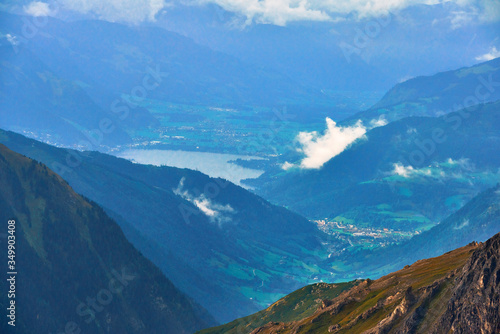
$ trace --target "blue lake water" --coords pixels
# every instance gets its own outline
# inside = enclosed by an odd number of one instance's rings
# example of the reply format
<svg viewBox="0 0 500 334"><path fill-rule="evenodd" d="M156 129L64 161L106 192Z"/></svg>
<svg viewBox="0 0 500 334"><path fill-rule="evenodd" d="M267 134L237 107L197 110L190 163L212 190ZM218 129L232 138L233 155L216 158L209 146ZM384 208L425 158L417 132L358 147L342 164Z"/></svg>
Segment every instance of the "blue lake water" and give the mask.
<svg viewBox="0 0 500 334"><path fill-rule="evenodd" d="M258 157L218 153L200 152L176 150L158 150L130 149L117 154L118 157L124 158L136 163L160 166L169 166L197 170L212 177L221 177L241 186L241 180L256 178L263 174L263 170L257 170L243 167L230 162L237 159L247 160L262 159Z"/></svg>

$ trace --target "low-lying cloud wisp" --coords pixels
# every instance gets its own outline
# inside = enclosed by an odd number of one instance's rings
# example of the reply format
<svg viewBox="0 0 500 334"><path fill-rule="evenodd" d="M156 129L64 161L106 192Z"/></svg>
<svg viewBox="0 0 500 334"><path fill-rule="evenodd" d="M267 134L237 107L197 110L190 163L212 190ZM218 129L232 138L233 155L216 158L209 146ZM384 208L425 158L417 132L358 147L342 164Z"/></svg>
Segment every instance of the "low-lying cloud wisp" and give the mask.
<svg viewBox="0 0 500 334"><path fill-rule="evenodd" d="M216 223L220 227L224 224L232 221L231 215L237 213L229 204L223 205L215 202L203 194L196 196L191 195L188 190L184 189L185 178L183 177L179 182L177 188L173 189L174 194L175 194L194 204L197 208L207 216L212 223Z"/></svg>
<svg viewBox="0 0 500 334"><path fill-rule="evenodd" d="M481 61L487 61L500 57L500 51L495 48L497 47L494 46L492 47L491 47L490 51L485 54L479 56L475 58L476 60Z"/></svg>
<svg viewBox="0 0 500 334"><path fill-rule="evenodd" d="M444 162L440 163L435 162L427 167L417 169L410 165L406 166L399 162L393 164L393 170L388 174L400 176L406 178L419 177L427 177L437 179L452 178L456 179L464 177L464 172L470 172L476 168L468 159L464 158L456 160L449 158Z"/></svg>

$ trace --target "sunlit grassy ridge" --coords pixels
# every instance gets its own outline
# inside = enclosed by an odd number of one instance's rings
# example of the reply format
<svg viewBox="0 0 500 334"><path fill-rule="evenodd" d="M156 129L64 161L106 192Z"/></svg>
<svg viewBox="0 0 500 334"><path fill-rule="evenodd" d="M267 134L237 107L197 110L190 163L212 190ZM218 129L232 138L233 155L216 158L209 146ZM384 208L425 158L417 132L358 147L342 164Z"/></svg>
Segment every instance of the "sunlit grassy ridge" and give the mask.
<svg viewBox="0 0 500 334"><path fill-rule="evenodd" d="M269 322L286 322L299 320L310 316L315 312L325 299L332 299L336 297L341 293L349 289L359 283L357 280L350 282L334 284L320 283L307 286L292 293L284 297L273 304L266 309L250 316L242 318L225 325L218 327L201 331L200 334L219 334L226 333L230 334L247 333L258 327L266 324Z"/></svg>
<svg viewBox="0 0 500 334"><path fill-rule="evenodd" d="M213 329L202 331L203 334L250 333L268 334L275 333L285 334L310 333L360 333L377 329L385 332L406 326L406 322L413 318L419 323L417 332L425 333L425 329L445 310L441 306L447 302L456 283L454 278L470 258L472 253L478 248L478 244L474 243L437 257L419 261L398 271L374 281L366 280L340 284L318 284L306 287L280 300L267 309L256 314ZM260 326L259 330L251 331Z"/></svg>

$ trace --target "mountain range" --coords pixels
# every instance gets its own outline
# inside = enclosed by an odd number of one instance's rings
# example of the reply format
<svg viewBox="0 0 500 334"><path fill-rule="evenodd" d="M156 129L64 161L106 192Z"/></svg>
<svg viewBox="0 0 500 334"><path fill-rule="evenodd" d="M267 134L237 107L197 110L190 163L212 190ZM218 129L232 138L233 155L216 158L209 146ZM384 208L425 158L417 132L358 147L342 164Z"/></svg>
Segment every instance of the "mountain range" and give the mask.
<svg viewBox="0 0 500 334"><path fill-rule="evenodd" d="M457 8L456 3L448 2L428 4L414 3L408 8L399 8L384 15L369 15L357 17L354 13L347 19L339 17L327 22L296 21L285 24L259 24L257 17L246 18L233 12L228 4L219 2L196 6L176 3L158 17L154 24L189 37L201 44L234 56L248 63L277 70L288 75L294 80L302 82L330 93L342 91L357 96L360 91L385 91L406 78L422 75L428 75L479 62L475 58L486 52L487 46L496 43L498 22L482 22L478 24L469 21L463 22L458 19L458 13L465 15L464 8ZM248 24L248 19L255 20ZM352 4L344 4L347 8Z"/></svg>
<svg viewBox="0 0 500 334"><path fill-rule="evenodd" d="M190 106L194 108L201 106L219 108L295 105L315 107L326 107L334 104L336 100L315 89L276 71L249 65L234 57L198 44L186 37L157 27L132 26L95 20L67 22L49 17L44 18L43 24L36 26L29 17L0 12L0 30L2 90L0 96L0 103L5 110L1 120L3 128L26 133L49 142L75 146L104 127L101 122L105 119L112 123L114 130L107 132L102 142L95 143L93 149L129 144L131 135L142 129L157 129L160 123L154 113L165 113L175 104ZM27 119L23 117L16 118L10 115L32 115ZM161 107L151 107L161 101Z"/></svg>
<svg viewBox="0 0 500 334"><path fill-rule="evenodd" d="M6 1L0 6L0 209L4 230L15 220L18 263L17 313L20 332L165 333L386 333L499 332L499 300L500 190L500 58L495 59L498 21L457 21L465 12L454 12L464 4L417 5L380 15L319 22L275 22L259 14L249 17L224 3L172 4L153 14L147 23L105 18L92 9L77 15L66 7L56 15L46 2ZM116 157L129 150L154 148L194 153L232 153L232 161L226 161L228 176L243 166L263 175L240 183L248 188L189 169L142 164ZM5 310L11 301L2 294L0 304ZM2 322L1 333L12 329ZM325 133L318 130L326 119ZM0 285L7 292L5 279Z"/></svg>
<svg viewBox="0 0 500 334"><path fill-rule="evenodd" d="M256 188L256 192L272 202L285 206L311 219L322 219L370 227L385 227L407 231L422 231L430 228L456 210L480 192L498 183L499 157L498 128L500 63L499 58L473 66L436 74L432 76L414 78L395 86L373 107L354 115L335 125L335 130L340 132L338 141L347 140L342 137L342 132L363 130L364 135L356 137L344 150L317 168L305 168L300 163L306 159L315 159L313 155L303 156L306 148L297 143L293 146L296 150L275 158L273 167L258 179L246 181ZM323 135L313 132L303 132L315 137L316 143L334 135L329 127ZM296 168L282 169L290 161ZM379 123L377 127L368 125L375 121Z"/></svg>
<svg viewBox="0 0 500 334"><path fill-rule="evenodd" d="M443 72L429 76L421 76L410 79L393 87L383 96L381 100L371 107L350 117L344 122L351 123L360 120L367 122L381 117L389 122L413 116L426 116L433 117L440 116L466 108L473 108L474 105L496 101L500 99L500 57L492 60L469 67Z"/></svg>
<svg viewBox="0 0 500 334"><path fill-rule="evenodd" d="M260 187L258 191L262 196L311 218L350 221L367 226L384 226L401 230L415 231L428 229L462 206L479 192L493 186L498 182L499 156L499 130L500 102L474 106L474 111L463 110L440 117L416 117L406 118L369 131L346 150L329 161L320 170L293 170L281 173L252 183Z"/></svg>
<svg viewBox="0 0 500 334"><path fill-rule="evenodd" d="M106 211L117 220L129 240L159 267L182 290L210 309L220 320L230 320L258 309L280 294L316 279L334 280L364 276L377 277L413 261L441 253L475 240L484 240L498 230L498 187L486 190L440 224L407 241L385 249L365 251L353 250L328 255L329 251L322 243L327 243L338 250L348 247L348 243L340 238L329 238L304 219L283 209L271 205L245 190L220 179L212 179L198 172L168 167L144 166L96 152L80 152L53 147L4 130L0 137L0 142L19 152L46 162L80 192L103 205ZM210 276L218 280L218 287L209 281ZM245 294L236 287L248 287ZM258 258L267 258L266 263L259 262ZM214 263L213 268L205 263Z"/></svg>
<svg viewBox="0 0 500 334"><path fill-rule="evenodd" d="M495 272L496 261L489 256L498 252L498 240L498 235L483 246L473 244L435 259L419 261L392 275L386 276L376 281L358 280L347 283L329 284L321 283L303 288L277 302L264 311L203 333L229 333L255 330L258 334L277 328L298 330L327 328L342 331L369 327L377 333L391 327L409 329L424 326L431 328L449 328L455 321L452 313L435 318L436 304L446 302L451 294L458 297L449 300L455 307L467 314L458 298L467 293L471 286L478 286L470 277L469 272ZM165 291L166 298L180 298L177 304L185 305L181 316L168 322L175 333L190 332L185 325L199 323L201 328L214 323L206 312L173 286L156 267L141 256L124 238L120 228L97 205L74 193L68 184L42 164L19 155L2 146L3 176L2 210L7 220L14 218L20 223L19 247L29 256L29 262L20 262L30 273L35 262L40 277L50 277L57 271L77 273L81 270L78 262L61 259L61 255L79 250L74 246L86 240L83 245L91 249L83 251L90 256L83 263L87 264L93 256L104 261L110 258L112 268L102 273L102 277L112 277L117 274L115 268L125 259L139 259L130 261L133 268L149 276L149 270ZM364 263L383 270L449 249L467 242L472 238L482 241L498 230L499 186L483 192L439 225L405 243L366 254L351 254L345 261L354 266L347 271L355 271L357 262L363 259ZM2 141L19 148L47 157L62 150L7 132L2 132ZM54 289L61 284L67 288L66 295L76 294L75 301L81 300L77 293L97 288L90 286L76 288L67 283L68 276L63 274L54 279ZM481 308L474 303L469 307L478 308L483 317L476 326L496 326L495 318L490 316L492 310ZM128 321L133 321L136 327L154 333L157 324L149 322L147 326L138 319L140 315L129 315ZM64 269L46 268L44 262L49 259L67 267ZM41 328L58 328L58 316L53 316L53 323L40 323ZM62 314L61 319L73 319L72 307L68 305ZM490 291L496 291L494 274L484 284L493 284ZM36 282L32 281L22 287L23 291L36 287ZM20 319L33 318L36 314L22 312ZM487 301L494 300L494 293L480 295ZM102 229L102 222L113 231L109 236ZM64 231L68 245L60 241L60 230ZM128 237L139 246L142 236ZM53 236L47 231L46 224L57 224L47 230L59 232ZM100 222L100 233L92 232L96 222ZM43 306L35 305L32 311L45 312ZM29 303L33 300L20 294L21 301ZM334 318L323 317L323 310L328 310ZM337 324L335 319L343 319L346 310L351 315ZM115 163L115 158L92 152ZM133 228L121 222L126 234ZM97 237L101 240L97 249L92 244ZM180 265L172 255L170 265ZM200 320L185 320L187 316L196 316ZM35 236L42 235L48 239L42 242ZM158 251L152 242L148 250ZM482 259L487 253L486 268ZM399 282L396 288L390 288L395 281ZM114 323L106 328L119 328ZM95 324L100 328L99 315ZM40 305L52 305L50 300ZM58 245L55 250L47 245ZM40 299L50 298L44 294ZM41 293L38 288L33 294ZM106 159L100 158L102 165ZM108 252L104 260L102 254ZM380 319L373 327L375 319ZM24 331L31 332L28 326ZM94 279L98 283L103 279ZM455 276L458 280L450 281Z"/></svg>
<svg viewBox="0 0 500 334"><path fill-rule="evenodd" d="M379 7L348 3L341 6L334 4L310 4L311 10L315 7L325 14L333 7L330 19L318 21L307 15L294 18L294 12L306 9L283 6L270 7L266 4L253 5L246 3L233 6L229 3L213 1L191 3L173 2L158 5L156 15L150 16L143 22L135 20L146 9L126 3L110 6L91 3L81 7L71 3L47 1L50 7L57 7L59 12L50 14L66 21L88 21L94 19L106 20L131 25L161 28L191 39L198 44L233 57L256 68L281 73L295 82L300 82L329 94L348 93L354 103L360 92L376 91L383 92L401 80L419 75L427 75L477 63L482 55L487 54L497 43L498 21L494 3L473 2L405 3L381 3ZM2 1L0 9L8 12L27 15L31 0L9 1Z"/></svg>
<svg viewBox="0 0 500 334"><path fill-rule="evenodd" d="M50 146L11 132L0 131L0 142L14 150L46 164L62 176L76 191L100 204L109 215L116 220L129 240L173 281L176 286L208 309L220 321L227 321L256 311L270 303L277 297L317 279L331 274L316 265L329 254L324 244L329 238L306 219L281 207L275 206L248 191L225 180L212 178L193 170L135 164L126 160L95 152L81 152Z"/></svg>
<svg viewBox="0 0 500 334"><path fill-rule="evenodd" d="M120 226L133 245L153 262L181 290L209 310L218 321L225 322L257 311L287 293L308 283L324 280L352 279L364 274L373 277L387 273L403 263L438 254L443 250L442 236L426 252L408 256L405 242L393 250L393 254L402 254L400 259L377 261L386 257L372 257L361 247L352 247L351 239L334 232L329 235L320 231L308 220L284 208L270 204L265 198L294 210L309 218L352 224L364 228L387 228L419 234L436 226L478 194L498 183L498 132L499 103L495 102L473 106L437 117L407 117L373 129L343 152L328 162L320 170L280 172L277 177L269 173L254 182L261 197L221 179L211 178L198 172L182 169L141 165L100 153L87 151L82 152L50 146L7 131L0 131L0 142L14 150L44 163L58 173L78 192L98 203ZM462 96L483 77L497 79L497 61L492 61L477 66L427 78L411 80L395 87L378 105L385 106L391 101L397 104L407 99L425 103L430 97L424 88L435 82L435 87L452 87L454 96ZM495 232L496 222L481 234L477 232L470 235L481 239ZM462 246L466 239L447 244L448 249ZM75 88L75 92L90 96L92 91ZM36 90L46 86L42 81L31 81L40 85ZM443 98L443 107L454 102ZM417 243L430 237L412 238ZM437 140L435 130L442 129ZM100 119L99 108L94 119ZM30 64L32 54L25 60Z"/></svg>
<svg viewBox="0 0 500 334"><path fill-rule="evenodd" d="M75 193L63 179L44 165L12 151L0 144L0 208L3 231L8 231L8 221L14 221L14 239L9 238L9 245L14 245L15 257L14 263L18 273L12 290L12 282L2 278L0 285L3 291L14 291L13 295L5 293L0 297L0 306L5 310L15 301L15 327L10 326L5 320L0 323L2 333L9 333L12 328L18 333L90 332L95 333L189 333L216 323L209 313L179 290L147 259L130 244L117 224L95 203ZM2 237L2 244L7 250L7 238Z"/></svg>

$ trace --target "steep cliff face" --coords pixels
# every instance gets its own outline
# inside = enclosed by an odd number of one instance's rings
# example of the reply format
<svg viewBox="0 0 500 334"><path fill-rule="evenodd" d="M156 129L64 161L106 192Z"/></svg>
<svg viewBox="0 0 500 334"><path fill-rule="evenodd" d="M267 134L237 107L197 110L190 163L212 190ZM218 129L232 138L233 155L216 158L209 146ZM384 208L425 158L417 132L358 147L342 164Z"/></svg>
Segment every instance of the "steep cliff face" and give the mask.
<svg viewBox="0 0 500 334"><path fill-rule="evenodd" d="M450 332L457 333L500 333L500 268L499 264L500 258L500 234L498 234L486 242L473 254L456 279L456 286L450 299L446 310L433 329L434 333Z"/></svg>
<svg viewBox="0 0 500 334"><path fill-rule="evenodd" d="M500 333L500 269L498 265L500 254L500 233L484 243L473 243L435 258L418 261L410 266L374 281L365 280L334 298L323 300L315 313L309 316L291 321L270 322L247 333L253 334L346 333L380 334L387 333L411 333ZM227 333L220 329L216 333Z"/></svg>

